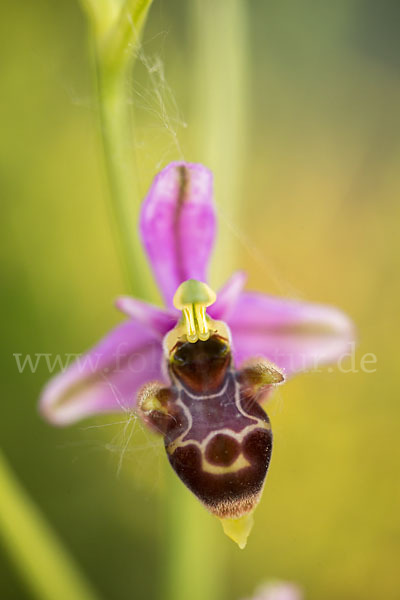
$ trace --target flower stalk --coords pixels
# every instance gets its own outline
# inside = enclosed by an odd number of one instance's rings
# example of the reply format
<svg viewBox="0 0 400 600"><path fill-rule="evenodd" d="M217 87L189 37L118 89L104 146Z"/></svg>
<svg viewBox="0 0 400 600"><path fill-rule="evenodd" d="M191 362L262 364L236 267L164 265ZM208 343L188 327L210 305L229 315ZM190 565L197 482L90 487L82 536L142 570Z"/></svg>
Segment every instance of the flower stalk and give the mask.
<svg viewBox="0 0 400 600"><path fill-rule="evenodd" d="M129 76L134 63L135 54L150 5L152 0L128 0L119 8L120 4L112 0L104 0L98 4L91 0L85 0L83 4L88 14L96 81L97 103L102 144L109 189L109 196L117 250L120 254L123 271L131 291L140 297L145 297L148 270L143 256L137 234L137 224L140 200L133 145L132 113L128 93Z"/></svg>
<svg viewBox="0 0 400 600"><path fill-rule="evenodd" d="M138 206L137 182L134 176L134 164L131 137L127 134L130 127L130 117L126 101L126 82L125 71L109 72L107 66L103 64L100 54L96 51L96 66L99 118L108 183L110 191L110 205L115 233L115 243L120 256L123 270L130 289L140 296L143 296L143 286L141 280L143 270L140 265L140 254L137 248L137 236L135 232L135 214L133 208Z"/></svg>
<svg viewBox="0 0 400 600"><path fill-rule="evenodd" d="M170 543L168 550L165 577L165 588L162 593L165 600L217 600L224 597L225 590L224 577L223 544L230 544L223 537L220 524L217 519L208 514L205 509L177 478L169 465L166 473L167 499L166 509L167 523L167 537Z"/></svg>
<svg viewBox="0 0 400 600"><path fill-rule="evenodd" d="M218 238L219 250L216 254L223 258L214 262L212 274L216 281L222 281L235 266L238 248L235 226L240 222L241 200L243 196L243 182L246 165L247 146L248 76L249 69L247 29L247 3L243 0L195 0L192 4L193 37L195 42L195 64L193 85L195 92L194 115L194 125L197 132L196 154L200 162L207 165L217 176L215 182L215 191L220 226Z"/></svg>

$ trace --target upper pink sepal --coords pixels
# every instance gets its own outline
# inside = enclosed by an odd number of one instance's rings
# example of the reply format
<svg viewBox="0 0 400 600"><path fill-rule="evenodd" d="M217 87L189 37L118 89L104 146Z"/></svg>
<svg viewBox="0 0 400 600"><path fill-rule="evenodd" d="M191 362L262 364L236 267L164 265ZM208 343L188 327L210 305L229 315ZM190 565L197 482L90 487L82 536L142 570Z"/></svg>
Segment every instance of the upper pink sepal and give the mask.
<svg viewBox="0 0 400 600"><path fill-rule="evenodd" d="M140 219L140 229L142 241L151 263L152 269L167 306L172 309L172 298L179 285L188 279L207 280L207 268L215 236L215 213L212 195L213 191L212 172L202 165L182 162L176 162L169 165L155 177L149 192L143 204Z"/></svg>

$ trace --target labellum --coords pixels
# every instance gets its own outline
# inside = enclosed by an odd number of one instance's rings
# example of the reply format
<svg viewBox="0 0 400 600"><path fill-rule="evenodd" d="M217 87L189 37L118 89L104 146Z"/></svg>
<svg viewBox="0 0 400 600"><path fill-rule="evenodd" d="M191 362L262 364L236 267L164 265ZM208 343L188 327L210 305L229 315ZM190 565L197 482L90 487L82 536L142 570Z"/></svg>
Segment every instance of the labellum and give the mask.
<svg viewBox="0 0 400 600"><path fill-rule="evenodd" d="M182 317L175 328L167 334L164 340L165 367L171 382L170 388L157 383L146 384L139 396L139 408L147 423L163 435L167 456L172 467L182 481L210 512L221 520L225 533L244 548L253 523L253 512L261 496L270 460L272 448L272 434L269 418L259 403L275 384L283 382L284 377L278 367L263 359L245 364L240 370L236 370L232 359L230 330L223 321L212 320L206 313L206 308L215 301L215 293L205 284L192 279L179 286L174 298L174 306L182 311Z"/></svg>

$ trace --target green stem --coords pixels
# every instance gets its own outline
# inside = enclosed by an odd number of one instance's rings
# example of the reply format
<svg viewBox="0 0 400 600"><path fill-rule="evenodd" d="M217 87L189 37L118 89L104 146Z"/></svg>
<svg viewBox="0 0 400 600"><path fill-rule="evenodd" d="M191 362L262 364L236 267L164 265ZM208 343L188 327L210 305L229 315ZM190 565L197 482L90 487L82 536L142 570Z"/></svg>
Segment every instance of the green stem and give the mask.
<svg viewBox="0 0 400 600"><path fill-rule="evenodd" d="M167 600L222 600L224 592L224 576L223 545L230 542L223 540L222 527L216 518L209 514L206 510L178 479L168 464L166 509L167 519L167 534L168 544L166 560L166 587L161 596Z"/></svg>
<svg viewBox="0 0 400 600"><path fill-rule="evenodd" d="M131 121L127 101L126 89L127 84L125 70L110 73L102 62L97 50L96 55L96 64L99 118L106 170L107 174L110 194L112 221L114 225L115 243L120 256L126 279L129 283L131 292L138 296L145 297L144 274L147 268L142 257L142 251L138 234L138 218L139 206L138 181L134 174L135 166L131 138Z"/></svg>
<svg viewBox="0 0 400 600"><path fill-rule="evenodd" d="M112 218L114 225L115 241L127 281L130 282L130 291L137 296L145 298L150 279L150 275L140 242L138 231L138 215L141 201L132 140L133 140L132 114L128 91L130 74L134 64L134 52L139 42L151 0L127 0L116 15L110 8L108 26L101 14L97 14L90 6L86 6L91 18L91 31L95 65L97 98L102 145L109 187Z"/></svg>
<svg viewBox="0 0 400 600"><path fill-rule="evenodd" d="M0 534L3 538L6 546L29 587L40 600L95 600L97 597L90 585L79 572L78 568L71 557L63 547L56 535L15 477L0 451Z"/></svg>
<svg viewBox="0 0 400 600"><path fill-rule="evenodd" d="M241 200L244 192L243 188L247 142L246 138L247 126L246 120L248 80L247 9L245 0L195 0L192 8L194 25L193 34L197 50L196 54L197 60L194 71L195 109L194 124L198 132L198 140L196 158L211 168L215 176L215 195L218 213L219 229L212 274L217 286L221 285L237 265L238 243L235 231L240 220Z"/></svg>

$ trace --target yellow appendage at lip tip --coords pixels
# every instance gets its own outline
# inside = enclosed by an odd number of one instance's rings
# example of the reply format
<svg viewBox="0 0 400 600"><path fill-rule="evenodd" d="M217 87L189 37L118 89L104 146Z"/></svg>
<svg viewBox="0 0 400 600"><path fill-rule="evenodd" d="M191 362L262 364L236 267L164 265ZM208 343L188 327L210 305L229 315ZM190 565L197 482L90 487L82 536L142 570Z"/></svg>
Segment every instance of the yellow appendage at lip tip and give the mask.
<svg viewBox="0 0 400 600"><path fill-rule="evenodd" d="M254 524L254 520L253 513L249 513L237 519L220 519L224 532L229 538L236 542L240 549L244 549L247 543L248 537L252 529Z"/></svg>
<svg viewBox="0 0 400 600"><path fill-rule="evenodd" d="M187 340L193 344L199 340L204 341L208 339L210 334L206 312L206 308L215 302L216 295L207 284L196 280L187 280L179 286L174 296L173 301L175 308L182 311Z"/></svg>

